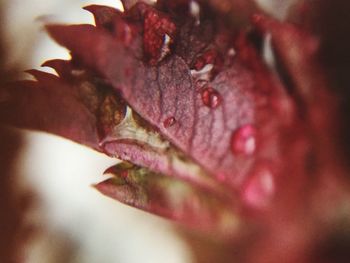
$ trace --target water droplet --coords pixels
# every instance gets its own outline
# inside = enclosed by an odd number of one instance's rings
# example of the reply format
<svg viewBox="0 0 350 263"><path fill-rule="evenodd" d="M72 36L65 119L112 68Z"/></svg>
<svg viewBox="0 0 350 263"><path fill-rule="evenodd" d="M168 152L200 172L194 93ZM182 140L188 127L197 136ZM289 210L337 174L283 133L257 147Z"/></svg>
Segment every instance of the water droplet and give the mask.
<svg viewBox="0 0 350 263"><path fill-rule="evenodd" d="M202 96L202 100L204 104L205 105L211 108L217 108L221 103L221 97L219 93L214 89L210 87L203 89L201 96Z"/></svg>
<svg viewBox="0 0 350 263"><path fill-rule="evenodd" d="M176 120L174 117L170 117L168 118L165 120L164 120L163 124L165 128L167 128L173 126L175 124Z"/></svg>
<svg viewBox="0 0 350 263"><path fill-rule="evenodd" d="M236 55L236 52L234 48L230 48L228 51L228 56L232 57Z"/></svg>
<svg viewBox="0 0 350 263"><path fill-rule="evenodd" d="M265 208L269 203L275 191L274 177L269 167L265 166L259 166L254 172L248 180L243 190L242 195L243 201L248 205L255 208Z"/></svg>
<svg viewBox="0 0 350 263"><path fill-rule="evenodd" d="M218 56L217 51L213 50L214 49L209 49L199 56L196 59L193 66L195 70L199 71L203 69L205 66L210 64L214 65L218 58Z"/></svg>
<svg viewBox="0 0 350 263"><path fill-rule="evenodd" d="M256 148L256 130L254 126L249 124L243 126L239 128L232 134L231 141L231 149L234 154L240 154L247 155L245 156L251 155L255 152Z"/></svg>

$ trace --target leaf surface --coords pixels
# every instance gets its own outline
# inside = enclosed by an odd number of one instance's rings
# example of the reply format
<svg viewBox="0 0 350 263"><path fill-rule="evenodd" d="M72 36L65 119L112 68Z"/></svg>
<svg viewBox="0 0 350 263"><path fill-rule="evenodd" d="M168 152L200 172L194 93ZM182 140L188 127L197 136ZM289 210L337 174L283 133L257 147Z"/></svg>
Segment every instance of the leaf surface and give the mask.
<svg viewBox="0 0 350 263"><path fill-rule="evenodd" d="M143 52L148 40L135 37L133 44L127 45L119 38L101 29L87 25L62 26L54 25L48 27L50 34L61 44L69 49L86 64L95 69L106 78L136 112L153 126L157 128L161 134L184 153L203 167L215 177L226 178L231 185L239 185L247 175L251 166L254 162L254 158L244 158L232 152L231 141L234 132L247 125L259 127L262 123L255 113L259 110L263 115L273 111L270 104L271 93L283 96L278 83L269 74L257 55L250 57L254 60L247 64L243 56L231 57L227 53L234 48L234 35L226 36L226 42L216 42L223 33L220 29L218 34L211 33L208 39L202 41L194 22L185 25L196 32L190 36L203 46L199 51L193 45L192 58L187 58L181 45L193 42L187 34L178 35L169 29L159 28L153 37L170 38L174 46L168 46L164 56L155 56L153 63ZM152 8L139 5L133 8L133 14L139 12L136 18L126 12L125 16L131 19L130 23L139 28L139 32L149 30L145 26L148 16L155 17L154 24L159 20L171 24L175 22ZM245 52L254 54L254 50L248 45ZM263 81L257 83L259 73ZM217 25L213 22L213 31ZM178 37L173 39L171 33ZM172 123L168 125L170 118Z"/></svg>

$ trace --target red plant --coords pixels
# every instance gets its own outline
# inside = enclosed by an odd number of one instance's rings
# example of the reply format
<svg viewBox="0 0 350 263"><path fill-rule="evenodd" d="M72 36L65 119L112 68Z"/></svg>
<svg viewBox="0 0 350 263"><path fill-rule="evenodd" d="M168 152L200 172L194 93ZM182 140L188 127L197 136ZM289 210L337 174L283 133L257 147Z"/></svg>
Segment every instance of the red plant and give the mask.
<svg viewBox="0 0 350 263"><path fill-rule="evenodd" d="M349 207L348 167L343 132L347 127L344 123L343 105L336 89L336 75L327 65L330 41L326 31L316 27L327 1L303 4L292 18L299 23L277 21L263 14L248 1L223 1L229 4L223 9L218 1L160 0L152 6L141 2L123 1L125 12L108 7L94 5L84 8L94 14L96 25L48 25L47 30L56 41L71 51L72 59L68 61L58 60L47 61L43 65L55 69L58 76L35 70L28 71L37 80L12 83L1 91L6 99L0 103L0 116L3 121L21 127L42 130L60 135L125 161L105 171L113 177L95 186L103 193L122 202L176 221L194 231L191 244L209 245L211 250L206 255L208 262L282 262L317 262L345 262L349 255L348 249ZM271 37L275 61L275 65L266 65L262 50L266 37Z"/></svg>

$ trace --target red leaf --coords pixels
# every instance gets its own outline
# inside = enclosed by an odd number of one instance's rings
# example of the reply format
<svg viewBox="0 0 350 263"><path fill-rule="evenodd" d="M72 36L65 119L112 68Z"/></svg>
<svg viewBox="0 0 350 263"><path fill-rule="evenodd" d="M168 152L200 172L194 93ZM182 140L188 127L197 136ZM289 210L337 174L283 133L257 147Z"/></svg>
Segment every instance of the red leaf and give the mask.
<svg viewBox="0 0 350 263"><path fill-rule="evenodd" d="M249 172L250 168L254 162L254 157L242 158L231 151L231 138L236 130L247 125L260 127L263 121L261 116L273 111L270 104L270 99L274 96L284 96L276 82L272 79L256 54L251 63L258 66L245 65L244 59L228 57L227 53L233 45L220 46L215 43L203 43L204 51L209 45L218 54L226 57L223 66L215 72L211 72L217 60L208 59L214 64L207 64L200 72L190 68L193 62L183 60L182 51L172 50L169 56L158 62L157 67L145 63L145 57L141 58L135 57L134 53L146 46L139 45L125 46L123 42L104 31L87 25L76 26L48 26L49 32L59 43L67 47L86 64L96 69L108 79L116 89L120 90L124 99L146 120L153 125L168 139L188 156L192 158L206 169L215 177L226 180L231 184L235 185L240 184ZM180 35L175 39L177 47L189 41L189 35ZM257 83L257 74L263 75L264 85ZM258 133L253 140L263 140ZM174 120L171 126L167 125L170 117ZM186 27L196 27L193 23L188 23ZM253 49L246 46L250 53L254 53ZM196 41L202 42L196 34L190 37L198 37ZM161 28L159 34L166 35ZM259 107L259 117L255 114ZM233 39L234 35L227 38ZM215 34L212 39L216 39Z"/></svg>
<svg viewBox="0 0 350 263"><path fill-rule="evenodd" d="M138 167L126 163L122 163L107 169L106 174L113 176L113 177L95 186L102 193L126 204L176 221L182 224L209 234L215 233L215 237L222 236L228 237L233 234L238 226L238 219L235 214L236 209L232 203L225 199L186 183L152 172L147 169Z"/></svg>
<svg viewBox="0 0 350 263"><path fill-rule="evenodd" d="M124 118L125 110L125 104L114 91L106 87L109 86L94 74L88 71L73 65L71 61L53 60L45 63L42 65L52 67L58 72L59 77L51 74L36 70L26 71L35 77L37 81L18 81L0 89L6 96L5 100L0 103L0 118L3 122L23 128L40 130L56 134L86 145L99 151L100 134L105 132Z"/></svg>
<svg viewBox="0 0 350 263"><path fill-rule="evenodd" d="M249 249L246 262L278 262L283 256L289 262L308 262L309 252L319 240L319 233L330 221L339 222L338 213L348 201L348 189L343 182L348 170L340 153L338 140L341 128L338 101L330 92L332 88L328 74L318 61L318 39L295 25L284 23L259 15L253 18L254 31L242 28L238 32L224 13L233 14L235 5L242 4L243 19L238 16L240 28L247 23L247 14L256 8L250 2L237 0L198 2L200 11L191 10L191 0L159 1L153 7L133 1L123 1L126 12L122 13L111 8L93 6L86 8L94 14L97 26L86 25L64 26L54 25L48 26L48 31L59 43L72 51L72 62L52 61L44 64L56 68L60 78L37 71L29 71L40 81L36 82L20 82L14 89L4 89L1 106L2 118L11 123L51 131L102 150L108 154L131 162L137 166L128 167L118 166L109 170L114 177L96 186L101 192L130 205L179 221L196 228L197 224L205 229L216 229L222 211L238 212L238 218L250 219L252 215L259 219L252 222L262 233L253 243L253 254ZM262 39L270 35L276 61L275 68L271 69L266 66L260 53ZM173 197L173 193L178 185L184 191ZM71 111L77 114L77 121L71 122ZM305 221L308 229L303 231ZM219 3L226 5L226 11Z"/></svg>
<svg viewBox="0 0 350 263"><path fill-rule="evenodd" d="M96 149L98 148L98 139L96 127L96 120L92 113L81 104L75 96L71 87L66 84L61 82L58 78L50 74L36 71L32 73L41 81L28 81L16 82L2 91L8 94L8 98L0 104L0 119L9 124L24 128L40 130L56 134L90 146Z"/></svg>

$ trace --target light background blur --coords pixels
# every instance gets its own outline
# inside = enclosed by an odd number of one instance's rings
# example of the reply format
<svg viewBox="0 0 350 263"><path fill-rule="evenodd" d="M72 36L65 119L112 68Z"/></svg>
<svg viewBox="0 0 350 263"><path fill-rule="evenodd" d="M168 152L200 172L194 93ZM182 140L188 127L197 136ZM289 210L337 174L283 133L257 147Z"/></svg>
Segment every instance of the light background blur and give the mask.
<svg viewBox="0 0 350 263"><path fill-rule="evenodd" d="M18 183L24 188L34 189L38 197L35 208L27 216L28 220L41 229L26 250L26 263L52 263L57 262L78 263L191 263L191 253L166 221L120 204L98 193L90 185L103 179L101 175L106 168L116 163L116 161L72 142L50 135L34 132L27 132L25 148L20 158ZM54 58L69 58L68 52L50 40L42 28L45 22L93 23L91 15L80 8L89 4L104 4L120 8L119 0L96 0L92 1L76 0L2 0L5 6L5 23L7 47L9 54L8 66L19 66L23 69L38 68L43 61ZM281 19L285 14L286 1L280 0L258 0L266 9L272 11Z"/></svg>
<svg viewBox="0 0 350 263"><path fill-rule="evenodd" d="M116 161L72 142L51 135L34 132L27 132L25 148L20 159L19 183L22 187L35 189L38 196L35 209L27 216L30 221L41 230L26 251L26 263L51 263L55 262L98 263L155 263L159 262L179 263L191 262L190 255L185 246L173 232L168 223L164 220L118 203L98 193L91 185L103 179L102 174L105 169L116 163ZM82 1L78 0L12 0L6 2L7 10L5 14L8 48L10 54L9 65L19 65L24 69L39 68L41 63L52 58L69 58L68 52L50 40L42 28L45 22L88 23L93 23L92 16L80 7L90 4L104 4L117 7L121 6L119 1L111 0Z"/></svg>

